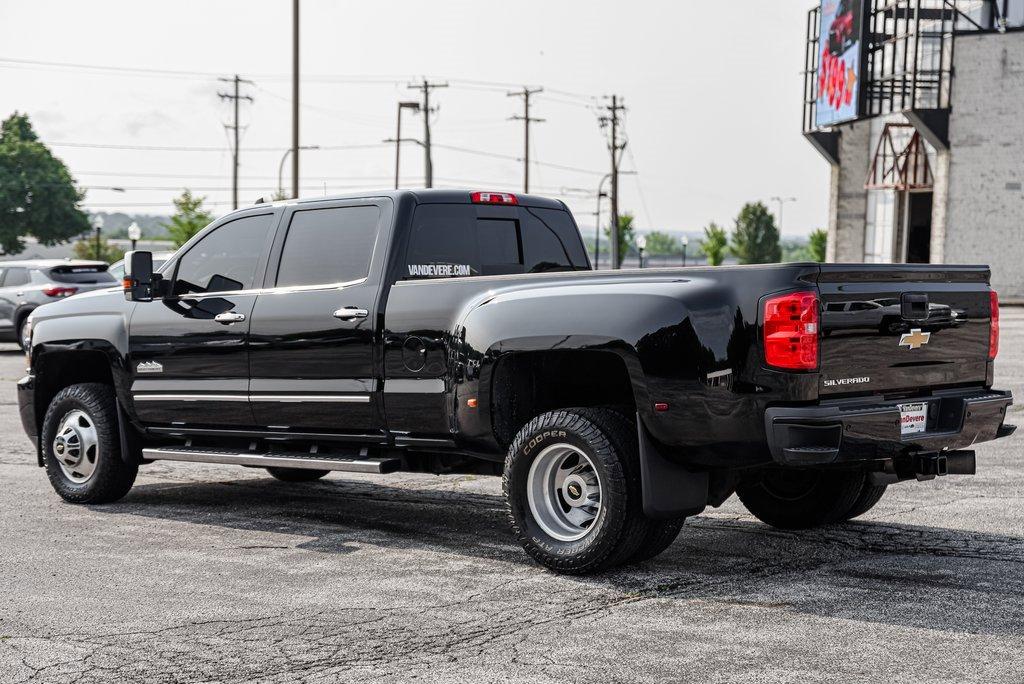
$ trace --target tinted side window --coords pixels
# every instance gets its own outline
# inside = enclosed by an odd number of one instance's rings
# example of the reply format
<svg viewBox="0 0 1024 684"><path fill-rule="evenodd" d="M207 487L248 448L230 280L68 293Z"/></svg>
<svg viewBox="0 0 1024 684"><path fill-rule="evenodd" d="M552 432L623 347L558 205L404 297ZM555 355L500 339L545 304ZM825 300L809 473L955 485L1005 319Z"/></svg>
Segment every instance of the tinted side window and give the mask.
<svg viewBox="0 0 1024 684"><path fill-rule="evenodd" d="M280 287L289 286L338 283L367 277L374 247L381 210L375 206L358 206L296 211L291 221L283 248L276 285Z"/></svg>
<svg viewBox="0 0 1024 684"><path fill-rule="evenodd" d="M55 282L88 284L107 283L117 282L113 275L109 273L106 266L69 266L67 267L56 267L49 270L49 278Z"/></svg>
<svg viewBox="0 0 1024 684"><path fill-rule="evenodd" d="M436 277L445 277L457 275L480 275L479 260L475 231L476 213L471 205L426 204L418 206L414 215L407 254L405 278Z"/></svg>
<svg viewBox="0 0 1024 684"><path fill-rule="evenodd" d="M175 294L243 290L253 287L256 270L270 231L274 224L274 216L270 214L240 218L218 227L193 246L181 259L177 269L174 287Z"/></svg>
<svg viewBox="0 0 1024 684"><path fill-rule="evenodd" d="M526 208L523 212L525 219L523 242L525 246L525 271L536 272L558 270L585 270L589 268L587 259L579 233L569 213L561 210L538 208Z"/></svg>
<svg viewBox="0 0 1024 684"><path fill-rule="evenodd" d="M3 283L3 287L13 287L23 285L29 283L30 279L29 274L27 269L22 267L12 267L7 269L5 275Z"/></svg>

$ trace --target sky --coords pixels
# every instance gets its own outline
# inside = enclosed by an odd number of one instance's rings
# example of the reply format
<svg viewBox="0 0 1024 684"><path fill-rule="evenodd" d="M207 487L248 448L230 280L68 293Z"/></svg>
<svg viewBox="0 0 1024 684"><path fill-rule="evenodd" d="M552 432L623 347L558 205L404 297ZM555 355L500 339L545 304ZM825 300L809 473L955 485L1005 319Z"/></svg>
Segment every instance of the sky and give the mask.
<svg viewBox="0 0 1024 684"><path fill-rule="evenodd" d="M420 98L407 84L424 78L449 85L432 91L435 186L514 191L522 189L523 122L508 119L522 111L522 100L506 92L526 86L546 89L532 98L531 116L546 119L531 128L531 192L564 198L584 231L594 225L597 186L610 166L606 133L597 122L610 94L625 98L623 168L620 209L634 214L640 231L697 232L712 220L728 227L745 202L760 200L777 212L776 196L797 198L784 206L783 238L804 235L826 223L829 166L800 134L805 24L813 0L733 0L729 2L573 0L557 2L301 0L301 144L321 147L300 154L303 197L393 186L395 147L382 141L395 135L397 101ZM291 139L291 2L287 0L167 0L83 2L71 0L0 1L0 117L17 110L29 114L39 134L66 163L85 192L88 210L171 214L171 199L187 186L205 197L217 215L231 209L230 103L217 96L230 86L216 79L237 74L254 82L241 90L255 99L241 104L240 200L243 206L275 191L280 160ZM423 187L423 153L414 142L402 146L402 187ZM406 112L402 137L422 137L422 117Z"/></svg>

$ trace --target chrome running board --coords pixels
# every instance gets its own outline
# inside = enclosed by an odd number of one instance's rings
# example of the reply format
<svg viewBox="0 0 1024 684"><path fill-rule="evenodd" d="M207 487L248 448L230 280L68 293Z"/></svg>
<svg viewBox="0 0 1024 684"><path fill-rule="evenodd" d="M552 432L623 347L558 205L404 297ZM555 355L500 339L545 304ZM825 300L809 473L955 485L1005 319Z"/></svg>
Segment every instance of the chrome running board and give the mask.
<svg viewBox="0 0 1024 684"><path fill-rule="evenodd" d="M241 452L225 449L186 447L162 447L158 448L143 448L142 453L143 459L237 465L264 468L270 467L385 474L399 470L401 463L399 458L348 458L333 454L297 452L266 454L254 452Z"/></svg>

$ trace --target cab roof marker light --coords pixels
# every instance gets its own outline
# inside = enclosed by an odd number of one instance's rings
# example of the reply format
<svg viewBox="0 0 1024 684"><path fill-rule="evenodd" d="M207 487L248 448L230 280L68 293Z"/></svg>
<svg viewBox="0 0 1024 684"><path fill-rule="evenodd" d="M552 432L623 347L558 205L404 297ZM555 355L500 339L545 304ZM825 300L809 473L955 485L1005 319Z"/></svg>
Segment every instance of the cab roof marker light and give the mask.
<svg viewBox="0 0 1024 684"><path fill-rule="evenodd" d="M477 204L493 204L518 205L518 199L515 194L495 192L478 191L471 194L471 202Z"/></svg>

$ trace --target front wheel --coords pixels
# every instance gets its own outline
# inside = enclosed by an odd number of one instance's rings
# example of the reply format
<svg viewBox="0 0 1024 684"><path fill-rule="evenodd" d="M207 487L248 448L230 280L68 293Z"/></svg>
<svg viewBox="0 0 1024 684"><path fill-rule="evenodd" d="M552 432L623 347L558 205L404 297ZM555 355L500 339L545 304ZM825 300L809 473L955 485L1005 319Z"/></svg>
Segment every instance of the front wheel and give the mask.
<svg viewBox="0 0 1024 684"><path fill-rule="evenodd" d="M866 477L864 472L771 468L763 471L756 477L750 479L737 488L737 494L748 511L764 523L782 529L805 529L842 521L853 510L864 488Z"/></svg>
<svg viewBox="0 0 1024 684"><path fill-rule="evenodd" d="M72 503L97 504L115 501L123 497L131 488L137 475L137 465L126 463L121 456L117 411L113 387L96 383L82 383L63 388L51 401L44 418L41 438L45 469L52 486L61 497Z"/></svg>
<svg viewBox="0 0 1024 684"><path fill-rule="evenodd" d="M549 412L536 417L520 430L509 450L504 469L503 484L511 525L518 540L529 554L542 565L561 573L582 574L597 572L630 560L647 534L648 520L643 516L635 431L612 409L574 408Z"/></svg>

